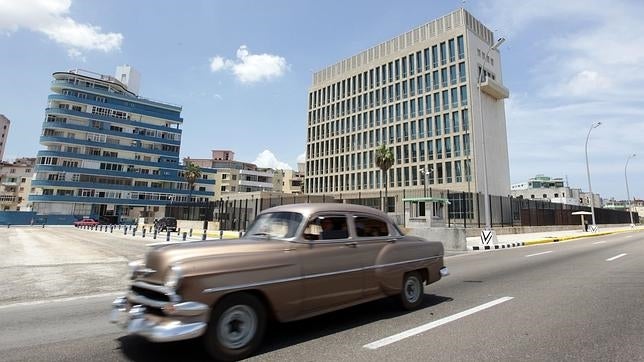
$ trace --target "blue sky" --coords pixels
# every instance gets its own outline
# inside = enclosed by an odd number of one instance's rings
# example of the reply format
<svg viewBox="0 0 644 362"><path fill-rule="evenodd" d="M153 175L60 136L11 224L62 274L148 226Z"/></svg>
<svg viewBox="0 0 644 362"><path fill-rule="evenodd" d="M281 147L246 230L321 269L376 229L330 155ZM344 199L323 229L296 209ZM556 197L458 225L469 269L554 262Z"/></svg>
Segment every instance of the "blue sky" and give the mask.
<svg viewBox="0 0 644 362"><path fill-rule="evenodd" d="M4 84L0 89L0 111L13 121L4 159L34 155L40 147L38 143L52 72L79 68L112 75L117 65L130 64L142 74L141 96L182 105L184 122L181 156L208 158L212 149L232 149L237 159L271 167L295 167L305 148L307 92L313 72L463 6L498 35L508 38L501 48L505 84L512 94L506 105L512 182L519 182L537 174L568 178L571 186L587 189L584 155L584 141L590 125L597 120L604 123L591 134L589 153L594 191L605 197L625 198L624 167L628 154L641 153L627 166L631 195L644 199L644 29L644 2L584 0L519 2L512 0L434 1L196 1L0 0L0 61Z"/></svg>

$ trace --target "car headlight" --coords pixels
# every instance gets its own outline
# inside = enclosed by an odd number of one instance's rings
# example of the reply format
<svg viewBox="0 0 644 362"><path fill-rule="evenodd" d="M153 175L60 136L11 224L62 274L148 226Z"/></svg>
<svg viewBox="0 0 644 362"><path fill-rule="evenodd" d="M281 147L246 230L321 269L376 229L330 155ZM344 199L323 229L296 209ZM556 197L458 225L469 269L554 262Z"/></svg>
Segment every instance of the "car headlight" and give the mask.
<svg viewBox="0 0 644 362"><path fill-rule="evenodd" d="M137 260L128 263L128 267L130 272L130 279L133 280L136 278L137 274L138 271L144 267L144 261L142 260Z"/></svg>
<svg viewBox="0 0 644 362"><path fill-rule="evenodd" d="M168 288L175 290L178 288L180 281L182 277L182 271L180 266L176 265L173 265L167 273L164 285Z"/></svg>

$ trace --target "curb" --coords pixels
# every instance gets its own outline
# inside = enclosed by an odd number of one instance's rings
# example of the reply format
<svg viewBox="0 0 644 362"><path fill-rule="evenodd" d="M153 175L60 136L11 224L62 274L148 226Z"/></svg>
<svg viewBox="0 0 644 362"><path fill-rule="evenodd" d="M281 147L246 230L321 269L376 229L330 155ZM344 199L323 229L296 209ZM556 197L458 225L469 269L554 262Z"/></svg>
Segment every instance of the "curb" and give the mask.
<svg viewBox="0 0 644 362"><path fill-rule="evenodd" d="M497 244L493 245L477 246L473 246L472 245L471 250L477 251L482 250L490 250L501 249L510 248L514 247L525 246L525 242L514 242L516 243Z"/></svg>
<svg viewBox="0 0 644 362"><path fill-rule="evenodd" d="M536 245L557 242L561 242L576 239L594 237L627 232L642 232L644 229L640 228L638 229L632 229L608 231L587 234L579 235L573 235L557 237L548 237L537 239L529 240L522 242L518 242L501 244L480 246L472 246L467 248L474 251L504 249L514 247Z"/></svg>

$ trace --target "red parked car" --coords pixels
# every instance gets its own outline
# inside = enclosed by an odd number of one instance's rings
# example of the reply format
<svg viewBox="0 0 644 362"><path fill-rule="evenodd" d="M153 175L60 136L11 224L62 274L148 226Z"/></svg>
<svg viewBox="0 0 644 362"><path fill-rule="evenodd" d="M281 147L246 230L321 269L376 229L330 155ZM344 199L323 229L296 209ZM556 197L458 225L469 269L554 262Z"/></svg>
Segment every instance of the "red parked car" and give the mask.
<svg viewBox="0 0 644 362"><path fill-rule="evenodd" d="M74 222L74 226L78 227L79 226L94 226L99 225L99 222L96 220L91 218L85 217L80 220Z"/></svg>

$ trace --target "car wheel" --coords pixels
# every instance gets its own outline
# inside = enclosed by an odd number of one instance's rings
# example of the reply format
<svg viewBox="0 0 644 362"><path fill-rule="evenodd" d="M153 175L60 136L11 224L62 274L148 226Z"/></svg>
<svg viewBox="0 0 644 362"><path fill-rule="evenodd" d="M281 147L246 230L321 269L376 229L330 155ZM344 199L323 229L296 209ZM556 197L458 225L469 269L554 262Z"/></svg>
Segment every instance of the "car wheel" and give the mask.
<svg viewBox="0 0 644 362"><path fill-rule="evenodd" d="M213 309L207 331L204 336L205 347L209 354L216 360L232 361L242 359L251 355L260 346L266 326L266 310L262 302L252 295L245 292L224 297Z"/></svg>
<svg viewBox="0 0 644 362"><path fill-rule="evenodd" d="M404 308L408 310L414 310L418 308L423 301L424 293L423 279L419 272L410 272L404 275L402 286L401 296L401 303Z"/></svg>

